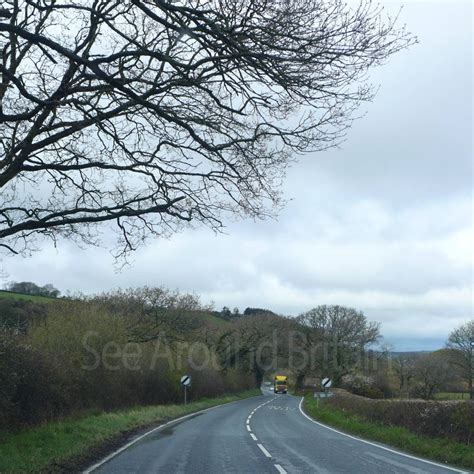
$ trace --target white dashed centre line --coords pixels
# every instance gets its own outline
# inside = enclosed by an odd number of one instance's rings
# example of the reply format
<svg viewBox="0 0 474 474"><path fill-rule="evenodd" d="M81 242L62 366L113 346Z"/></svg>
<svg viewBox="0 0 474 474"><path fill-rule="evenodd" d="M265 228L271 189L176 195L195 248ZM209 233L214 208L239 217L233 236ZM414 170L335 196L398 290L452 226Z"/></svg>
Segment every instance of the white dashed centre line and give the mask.
<svg viewBox="0 0 474 474"><path fill-rule="evenodd" d="M266 402L259 405L255 408L251 412L247 418L246 423L246 427L251 437L254 441L258 441L257 437L251 431L250 420L254 414L257 410L271 402L278 397L274 397ZM260 443L257 443L257 445L264 455L268 458L272 457L268 450ZM280 474L287 474L286 470L282 466L278 464L273 465Z"/></svg>
<svg viewBox="0 0 474 474"><path fill-rule="evenodd" d="M262 444L258 443L257 445L266 457L271 458L271 455Z"/></svg>
<svg viewBox="0 0 474 474"><path fill-rule="evenodd" d="M277 464L274 465L277 470L280 474L287 474L287 472L281 465Z"/></svg>

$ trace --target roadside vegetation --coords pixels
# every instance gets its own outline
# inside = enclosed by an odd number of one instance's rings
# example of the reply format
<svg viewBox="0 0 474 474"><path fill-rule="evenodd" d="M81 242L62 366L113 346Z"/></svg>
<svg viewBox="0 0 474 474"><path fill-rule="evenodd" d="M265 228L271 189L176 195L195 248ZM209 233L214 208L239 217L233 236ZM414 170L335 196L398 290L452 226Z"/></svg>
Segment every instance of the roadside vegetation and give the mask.
<svg viewBox="0 0 474 474"><path fill-rule="evenodd" d="M55 300L54 304L45 305L29 301L10 299L0 300L0 429L14 429L62 418L91 410L116 410L134 406L176 403L183 399L179 379L185 373L193 376L193 385L188 394L191 400L240 392L257 386L247 361L227 366L216 350L211 355L211 348L217 345L227 322L218 318L193 295L176 293L162 288L143 288L138 290L119 291L94 297L70 300Z"/></svg>
<svg viewBox="0 0 474 474"><path fill-rule="evenodd" d="M123 440L125 434L140 428L151 427L181 416L207 408L260 394L259 390L255 389L239 393L212 398L205 398L183 405L168 405L140 406L118 411L92 413L85 416L50 422L30 429L24 429L14 433L4 433L0 435L0 472L25 472L76 470L86 466L100 452L106 453L108 447L112 446L113 440Z"/></svg>
<svg viewBox="0 0 474 474"><path fill-rule="evenodd" d="M468 400L469 398L469 393L467 392L439 392L434 395L434 399L437 400Z"/></svg>
<svg viewBox="0 0 474 474"><path fill-rule="evenodd" d="M384 403L380 410L373 410L378 415L372 416L364 410L365 417L357 412L356 404L341 403L345 398L339 393L333 398L328 400L320 401L318 406L316 399L311 394L307 394L304 401L304 408L306 413L321 422L338 428L347 433L358 435L365 439L387 444L413 454L442 463L447 463L467 468L474 469L474 450L472 446L472 437L474 410L474 403L461 405L450 411L453 423L462 425L457 431L461 438L465 437L467 442L456 441L456 436L451 438L446 435L446 429L450 428L445 419L438 420L436 417L443 411L443 407L433 405L428 412L421 407L418 411L416 405L417 401L412 402L382 401L368 400L372 403ZM426 422L432 427L436 424L440 431L431 435L421 433L426 429ZM390 420L386 418L384 412L387 408L392 415L399 413L401 422L397 422L395 417L389 415ZM410 428L401 425L411 417L415 415L409 424ZM406 406L412 405L408 413L404 412ZM420 418L424 418L420 425ZM404 403L402 407L398 405Z"/></svg>
<svg viewBox="0 0 474 474"><path fill-rule="evenodd" d="M230 309L225 307L220 311L202 303L198 296L158 287L144 287L75 298L51 298L52 303L9 297L0 299L0 443L11 448L0 452L1 458L21 456L11 447L36 446L34 439L37 428L47 430L40 436L54 441L54 432L75 431L75 422L94 412L93 420L115 420L116 413L132 413L152 407L182 403L183 395L180 378L184 373L193 377L187 398L193 403L207 398L231 395L260 387L264 379L276 374L288 376L290 390L315 392L323 377L330 377L334 386L346 390L326 404L321 416L344 416L356 424L363 421L379 428L407 430L411 436L428 437L435 444L445 442L449 448L443 449L450 462L467 465L464 446L472 451L474 415L472 396L472 355L473 325L469 323L454 330L447 340L446 347L434 352L392 353L379 344L381 337L378 322L369 321L361 311L343 306L318 306L296 317L283 316L262 308ZM66 436L61 453L53 450L51 456L55 459L70 453L67 447L72 438ZM415 447L411 451L431 457L431 450ZM99 422L97 439L110 434ZM45 462L47 448L36 450L41 462ZM119 424L117 430L130 429L128 425ZM452 400L434 402L437 397ZM146 423L139 415L137 423Z"/></svg>

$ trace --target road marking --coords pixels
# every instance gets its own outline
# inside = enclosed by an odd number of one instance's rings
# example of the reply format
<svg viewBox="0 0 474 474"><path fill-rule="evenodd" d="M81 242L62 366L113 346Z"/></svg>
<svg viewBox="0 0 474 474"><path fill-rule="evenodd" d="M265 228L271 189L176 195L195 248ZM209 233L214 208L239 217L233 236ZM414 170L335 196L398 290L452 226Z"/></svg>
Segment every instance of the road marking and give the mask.
<svg viewBox="0 0 474 474"><path fill-rule="evenodd" d="M266 457L271 458L271 455L265 448L262 444L258 443L257 445Z"/></svg>
<svg viewBox="0 0 474 474"><path fill-rule="evenodd" d="M469 474L468 471L465 471L438 463L424 459L411 455L380 445L376 443L365 440L352 435L347 434L324 424L317 421L313 419L304 412L302 408L302 404L304 399L302 396L299 406L299 410L303 416L304 416L310 421L322 427L347 437L361 442L384 450L392 453L422 462L439 467L459 473L464 474Z"/></svg>
<svg viewBox="0 0 474 474"><path fill-rule="evenodd" d="M264 406L268 403L272 402L276 397L275 397L266 402L261 404L258 406L251 412L246 421L246 426L247 430L254 441L258 441L256 436L251 432L250 422L250 418L251 420L253 414L259 409ZM270 458L272 457L270 453L265 448L262 444L258 443L256 444L266 457ZM286 474L286 472L281 466L276 464L275 466L277 470L281 473L285 473Z"/></svg>
<svg viewBox="0 0 474 474"><path fill-rule="evenodd" d="M110 460L136 443L150 434L160 430L179 421L184 420L197 414L201 414L218 408L246 400L247 399L243 399L225 403L190 413L181 417L176 418L154 428L139 436L115 451L90 467L83 471L82 474L89 474Z"/></svg>

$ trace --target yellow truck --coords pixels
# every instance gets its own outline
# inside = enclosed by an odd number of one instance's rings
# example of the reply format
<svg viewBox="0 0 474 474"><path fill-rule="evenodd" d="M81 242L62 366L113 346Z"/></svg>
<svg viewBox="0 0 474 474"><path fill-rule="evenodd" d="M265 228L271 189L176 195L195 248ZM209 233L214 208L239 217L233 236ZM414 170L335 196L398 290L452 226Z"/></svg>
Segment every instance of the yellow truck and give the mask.
<svg viewBox="0 0 474 474"><path fill-rule="evenodd" d="M281 393L285 394L287 393L288 383L288 377L286 376L280 375L276 375L274 379L274 393Z"/></svg>

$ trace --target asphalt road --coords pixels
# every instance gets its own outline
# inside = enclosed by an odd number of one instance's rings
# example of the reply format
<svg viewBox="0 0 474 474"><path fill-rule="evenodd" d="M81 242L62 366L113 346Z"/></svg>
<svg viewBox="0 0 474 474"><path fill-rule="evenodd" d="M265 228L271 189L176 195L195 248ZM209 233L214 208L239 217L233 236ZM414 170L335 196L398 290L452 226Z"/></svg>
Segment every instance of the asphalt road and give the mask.
<svg viewBox="0 0 474 474"><path fill-rule="evenodd" d="M400 473L449 473L462 471L431 463L347 436L313 422L300 411L300 398L289 395L275 395L268 391L262 397L255 397L215 408L169 425L144 437L94 470L94 473L282 473L351 473L377 474Z"/></svg>

